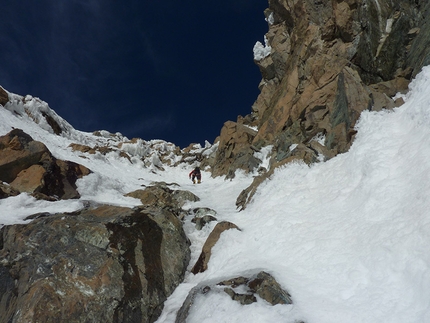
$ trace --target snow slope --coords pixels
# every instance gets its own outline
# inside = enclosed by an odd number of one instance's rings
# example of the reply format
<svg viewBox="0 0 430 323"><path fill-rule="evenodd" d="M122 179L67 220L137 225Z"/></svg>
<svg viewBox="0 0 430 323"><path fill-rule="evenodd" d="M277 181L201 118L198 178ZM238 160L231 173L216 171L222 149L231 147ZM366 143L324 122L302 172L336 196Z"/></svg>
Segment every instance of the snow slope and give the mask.
<svg viewBox="0 0 430 323"><path fill-rule="evenodd" d="M231 300L227 294L215 293L198 297L189 315L187 323L278 322L291 323L303 320L308 323L381 322L399 323L412 322L430 322L430 252L430 180L430 67L426 67L412 84L403 106L392 111L364 112L357 126L358 133L350 151L325 162L309 166L298 163L290 164L276 171L272 178L261 185L247 209L239 213L235 208L235 200L241 190L251 183L252 177L239 173L232 182L219 178L212 179L208 173L203 173L203 184L192 186L187 177L189 170L186 166L168 167L163 172L154 167L146 167L136 158L132 163L114 153L106 155L86 155L84 159L66 146L80 136L88 141L101 139L91 134L81 133L71 128L68 133L57 136L35 124L0 107L0 135L7 133L13 127L22 128L36 139L44 142L56 157L81 163L93 170L93 174L81 180L78 185L82 198L78 201L39 202L26 195L0 200L0 223L7 224L20 222L27 215L43 211L56 212L78 209L85 199L121 205L135 205L139 202L121 195L153 181L175 182L202 198L200 202L187 204L185 208L203 206L216 209L218 220L227 220L239 226L243 231L231 230L224 232L214 250L206 272L195 275L188 273L184 281L165 303L165 308L157 323L174 322L176 313L190 290L200 283L218 281L261 270L269 271L292 296L294 304L270 306L260 299L255 304L243 306ZM193 266L204 242L215 223L197 232L187 216L184 227L192 242L192 258L189 269ZM70 134L76 131L72 140Z"/></svg>
<svg viewBox="0 0 430 323"><path fill-rule="evenodd" d="M430 95L430 68L426 67L412 84L404 106L393 111L363 113L357 126L358 135L350 151L326 162L308 166L296 163L277 170L272 178L261 185L251 205L243 212L230 214L229 220L237 224L243 231L231 230L223 234L210 261L208 271L197 275L190 275L166 304L166 309L158 322L173 322L173 312L190 287L204 281L236 276L255 269L268 271L292 294L294 305L268 306L262 301L253 305L241 306L231 301L228 296L218 294L201 297L189 316L189 322L296 322L302 320L311 323L356 322L430 322L430 254L427 249L430 242Z"/></svg>

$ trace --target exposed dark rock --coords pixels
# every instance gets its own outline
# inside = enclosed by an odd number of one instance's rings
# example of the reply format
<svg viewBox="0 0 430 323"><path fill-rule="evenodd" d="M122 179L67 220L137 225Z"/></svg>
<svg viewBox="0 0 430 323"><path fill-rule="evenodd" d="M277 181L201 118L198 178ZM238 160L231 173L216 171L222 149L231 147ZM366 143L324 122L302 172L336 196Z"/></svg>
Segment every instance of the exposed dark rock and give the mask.
<svg viewBox="0 0 430 323"><path fill-rule="evenodd" d="M17 196L19 193L20 192L14 189L8 184L0 181L0 199L6 198L12 196Z"/></svg>
<svg viewBox="0 0 430 323"><path fill-rule="evenodd" d="M278 282L269 274L263 271L251 278L247 284L251 291L255 293L263 299L273 305L282 304L293 304L291 297L289 293L282 289Z"/></svg>
<svg viewBox="0 0 430 323"><path fill-rule="evenodd" d="M283 304L293 304L289 293L282 289L278 282L269 274L266 272L262 271L257 274L249 278L239 277L220 282L218 285L232 287L224 289L233 299L239 301L243 305L249 304L256 301L254 294L256 294L263 299L272 305ZM245 294L241 293L237 293L232 290L232 288L236 288L240 286L245 287L245 290L249 290Z"/></svg>
<svg viewBox="0 0 430 323"><path fill-rule="evenodd" d="M155 186L168 187L180 187L180 185L176 183L167 183L162 181L160 182L156 181L158 182L151 182L151 186Z"/></svg>
<svg viewBox="0 0 430 323"><path fill-rule="evenodd" d="M154 322L161 312L165 300L182 280L190 258L189 243L183 231L181 223L174 214L164 209L133 209L109 206L102 206L96 209L84 210L73 215L62 214L52 215L44 214L26 225L5 226L0 231L0 312L2 316L0 322Z"/></svg>
<svg viewBox="0 0 430 323"><path fill-rule="evenodd" d="M430 14L430 2L425 1L421 0L421 10L417 10L417 16L421 18L417 28L412 28L408 33L407 37L412 40L411 48L409 54L407 58L408 65L412 67L412 76L416 76L421 70L423 66L430 65L430 22L429 18Z"/></svg>
<svg viewBox="0 0 430 323"><path fill-rule="evenodd" d="M210 215L206 215L202 217L196 217L192 219L192 222L196 224L196 226L195 226L197 230L201 230L204 226L210 222L218 220L216 218Z"/></svg>
<svg viewBox="0 0 430 323"><path fill-rule="evenodd" d="M256 302L257 300L253 293L236 293L233 289L229 288L225 288L224 291L226 293L232 298L232 300L240 302L243 305L248 305Z"/></svg>
<svg viewBox="0 0 430 323"><path fill-rule="evenodd" d="M191 210L195 217L201 217L205 215L209 215L216 216L217 214L218 213L214 210L210 208L204 207L198 207L200 208L195 208Z"/></svg>
<svg viewBox="0 0 430 323"><path fill-rule="evenodd" d="M194 287L189 293L183 304L179 310L176 317L175 323L186 323L189 312L189 311L193 305L196 297L199 295L203 294L207 294L211 289L209 286L205 285L198 286Z"/></svg>
<svg viewBox="0 0 430 323"><path fill-rule="evenodd" d="M196 208L192 210L191 210L190 214L194 214L194 218L190 221L196 224L196 228L197 230L201 230L207 223L218 220L214 217L217 213L215 210L208 208L202 207L204 208Z"/></svg>
<svg viewBox="0 0 430 323"><path fill-rule="evenodd" d="M0 105L4 106L9 100L8 94L0 85Z"/></svg>
<svg viewBox="0 0 430 323"><path fill-rule="evenodd" d="M53 131L56 135L60 135L63 131L63 130L61 127L55 120L52 116L42 111L42 114L45 119L52 129Z"/></svg>
<svg viewBox="0 0 430 323"><path fill-rule="evenodd" d="M190 310L194 305L196 299L202 295L213 293L225 292L235 301L239 302L243 305L248 305L258 301L256 295L272 305L277 305L281 304L285 305L293 303L290 294L282 288L279 284L271 275L264 271L262 271L248 277L242 276L225 280L216 284L204 282L193 288L189 293L186 299L178 312L175 323L185 323L187 319ZM237 292L235 289L239 287L242 292Z"/></svg>

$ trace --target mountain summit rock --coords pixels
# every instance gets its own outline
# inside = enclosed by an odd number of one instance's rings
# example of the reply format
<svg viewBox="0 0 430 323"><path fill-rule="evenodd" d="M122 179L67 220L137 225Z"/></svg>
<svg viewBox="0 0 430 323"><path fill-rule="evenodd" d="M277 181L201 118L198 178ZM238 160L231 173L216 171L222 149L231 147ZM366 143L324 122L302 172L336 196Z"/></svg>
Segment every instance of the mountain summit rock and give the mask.
<svg viewBox="0 0 430 323"><path fill-rule="evenodd" d="M251 113L244 117L239 116L236 122L227 121L221 131L218 149L213 168L213 175L233 177L236 169L242 169L248 172L256 170L259 165L256 155L264 146L271 146L270 161L271 168L296 160L301 160L309 164L332 157L349 149L355 134L354 127L362 110L373 110L390 109L402 103L392 98L398 92L405 93L412 76L416 75L430 59L430 24L424 14L430 10L430 4L425 1L409 1L403 0L394 2L387 0L370 1L360 0L334 1L318 1L270 0L265 15L270 29L265 36L266 44L264 56L260 45L254 48L255 60L263 76L259 86L261 92L254 104Z"/></svg>

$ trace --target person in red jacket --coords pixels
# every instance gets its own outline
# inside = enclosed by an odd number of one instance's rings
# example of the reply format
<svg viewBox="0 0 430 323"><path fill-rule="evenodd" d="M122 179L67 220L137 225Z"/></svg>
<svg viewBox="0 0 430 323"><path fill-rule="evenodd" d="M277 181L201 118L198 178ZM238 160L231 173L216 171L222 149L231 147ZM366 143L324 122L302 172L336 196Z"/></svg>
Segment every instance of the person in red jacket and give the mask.
<svg viewBox="0 0 430 323"><path fill-rule="evenodd" d="M196 183L196 179L197 179L197 183L201 184L201 174L200 169L199 167L195 167L195 169L189 173L189 178L191 178L194 184Z"/></svg>

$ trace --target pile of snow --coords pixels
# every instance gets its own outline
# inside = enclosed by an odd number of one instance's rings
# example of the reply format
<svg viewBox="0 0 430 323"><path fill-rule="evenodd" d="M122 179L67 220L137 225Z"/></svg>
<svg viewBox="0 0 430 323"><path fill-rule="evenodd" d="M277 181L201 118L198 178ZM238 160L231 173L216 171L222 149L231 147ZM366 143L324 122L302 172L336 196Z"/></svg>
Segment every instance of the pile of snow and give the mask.
<svg viewBox="0 0 430 323"><path fill-rule="evenodd" d="M7 224L20 222L27 215L45 211L60 212L79 209L85 200L131 206L138 204L137 200L126 198L121 194L137 189L154 181L175 182L200 197L202 201L187 204L184 208L207 207L216 210L218 220L229 220L242 229L225 231L213 250L207 271L194 275L188 272L184 281L166 302L159 323L175 322L176 313L192 288L200 283L220 281L260 270L268 271L291 294L294 304L271 306L262 299L252 305L241 305L222 292L198 296L189 314L188 323L229 322L277 322L292 323L302 320L308 323L359 322L421 323L430 321L430 256L428 249L430 242L430 108L430 67L426 67L412 84L403 106L392 111L363 112L357 126L358 133L350 151L327 161L310 166L300 163L293 163L276 170L272 178L261 185L247 209L239 213L235 207L235 201L240 192L252 182L253 177L239 172L234 180L226 181L219 177L214 179L204 172L202 185L193 185L188 178L189 166L165 167L164 171L144 167L143 163L129 161L116 155L86 155L84 159L67 147L72 140L65 136L57 136L0 107L0 135L7 133L11 126L21 128L35 138L44 142L56 157L82 163L95 172L78 182L78 189L82 196L81 200L53 202L37 201L26 195L0 200L0 223ZM202 246L215 224L211 222L202 231L196 231L190 217L185 218L184 227L192 243L190 270L198 257ZM102 140L98 136L80 133L89 141ZM260 157L264 159L271 147L267 147Z"/></svg>
<svg viewBox="0 0 430 323"><path fill-rule="evenodd" d="M257 41L253 48L254 58L255 61L259 61L263 59L271 54L271 46L269 46L267 37L265 35L264 40L265 44L264 46L261 42Z"/></svg>
<svg viewBox="0 0 430 323"><path fill-rule="evenodd" d="M274 13L272 11L266 19L265 17L266 23L267 21L269 25L273 25L275 21L274 17Z"/></svg>

